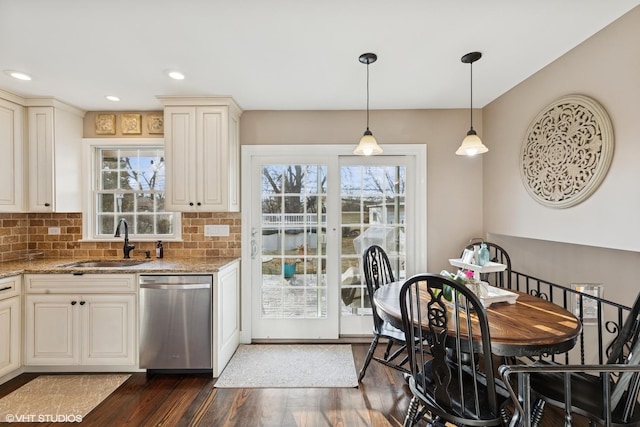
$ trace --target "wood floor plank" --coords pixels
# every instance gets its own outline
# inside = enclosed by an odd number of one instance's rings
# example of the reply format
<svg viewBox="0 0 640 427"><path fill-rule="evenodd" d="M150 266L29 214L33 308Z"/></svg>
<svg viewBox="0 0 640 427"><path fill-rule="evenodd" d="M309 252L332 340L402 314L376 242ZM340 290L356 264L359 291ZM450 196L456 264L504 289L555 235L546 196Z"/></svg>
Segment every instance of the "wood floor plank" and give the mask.
<svg viewBox="0 0 640 427"><path fill-rule="evenodd" d="M215 388L215 378L200 374L161 374L133 373L127 381L85 417L82 425L94 427L130 426L231 427L323 427L398 427L402 425L411 397L409 389L401 373L376 362L372 361L363 380L357 388L221 389ZM21 375L0 386L0 397L8 394L39 375L30 373ZM370 344L352 344L356 371L360 370ZM62 423L15 423L19 427L44 426L61 427ZM554 420L544 420L544 427L554 426ZM385 346L380 344L377 351L381 356Z"/></svg>

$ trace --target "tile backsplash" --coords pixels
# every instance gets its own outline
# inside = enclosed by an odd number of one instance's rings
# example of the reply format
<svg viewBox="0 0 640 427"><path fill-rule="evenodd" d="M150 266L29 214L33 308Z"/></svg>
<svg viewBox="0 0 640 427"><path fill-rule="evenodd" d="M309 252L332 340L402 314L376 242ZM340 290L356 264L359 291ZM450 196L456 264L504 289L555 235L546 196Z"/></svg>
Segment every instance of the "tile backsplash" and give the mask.
<svg viewBox="0 0 640 427"><path fill-rule="evenodd" d="M82 242L82 213L0 213L0 262L9 261L24 258L27 254L40 253L47 258L87 258L118 257L122 255L122 241L112 242ZM240 213L226 213L199 212L197 213L182 213L182 242L163 242L165 258L192 257L240 257L241 232ZM221 237L204 237L204 225L228 225L230 230L229 236ZM137 242L133 238L131 242L137 247L132 253L133 258L143 257L145 251L150 250L153 257L155 253L155 242ZM48 234L49 227L60 227L60 235Z"/></svg>

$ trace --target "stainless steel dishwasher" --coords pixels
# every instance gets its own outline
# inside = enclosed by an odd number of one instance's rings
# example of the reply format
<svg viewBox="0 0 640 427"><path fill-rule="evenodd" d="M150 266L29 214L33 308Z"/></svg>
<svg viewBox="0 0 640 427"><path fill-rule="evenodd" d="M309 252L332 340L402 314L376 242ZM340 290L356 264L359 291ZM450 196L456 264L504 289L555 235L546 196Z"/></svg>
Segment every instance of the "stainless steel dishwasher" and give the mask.
<svg viewBox="0 0 640 427"><path fill-rule="evenodd" d="M139 358L139 367L150 370L179 371L207 371L212 369L212 275L140 275L139 280L140 333Z"/></svg>

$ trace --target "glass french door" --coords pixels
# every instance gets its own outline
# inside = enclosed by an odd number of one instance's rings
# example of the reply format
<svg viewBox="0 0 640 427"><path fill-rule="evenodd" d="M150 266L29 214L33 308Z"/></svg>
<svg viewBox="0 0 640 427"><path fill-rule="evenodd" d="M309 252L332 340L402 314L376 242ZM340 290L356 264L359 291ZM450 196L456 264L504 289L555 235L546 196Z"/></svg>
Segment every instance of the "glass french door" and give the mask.
<svg viewBox="0 0 640 427"><path fill-rule="evenodd" d="M329 279L336 267L328 259L327 255L332 245L330 236L336 233L327 233L329 222L327 209L328 177L331 167L329 159L315 158L305 163L299 156L288 161L284 158L257 158L252 170L259 171L259 176L253 177L255 189L254 196L252 238L253 252L259 256L260 269L254 269L257 280L253 287L252 338L273 339L332 339L338 337L338 310L336 302L337 289ZM253 264L257 264L254 256Z"/></svg>
<svg viewBox="0 0 640 427"><path fill-rule="evenodd" d="M365 282L362 273L362 255L368 247L375 244L381 246L387 254L396 280L404 279L406 275L407 247L406 243L407 227L407 184L407 163L405 157L395 156L377 156L363 161L362 157L349 156L340 158L340 218L341 222L340 273L341 314L340 327L341 335L358 335L370 333L372 328L371 307Z"/></svg>
<svg viewBox="0 0 640 427"><path fill-rule="evenodd" d="M251 170L249 188L242 187L251 196L243 197L243 257L243 264L247 265L247 277L243 272L243 295L250 295L243 307L249 314L242 317L250 326L250 340L267 340L273 339L296 340L335 339L341 336L358 336L371 334L372 324L370 304L361 270L361 258L365 249L374 243L382 246L389 256L396 278L400 280L424 268L426 232L425 174L417 174L415 165L418 159L426 163L423 150L405 146L397 148L398 152L415 150L409 155L387 155L372 157L354 156L342 147L321 148L272 146L251 148L243 163L243 170Z"/></svg>

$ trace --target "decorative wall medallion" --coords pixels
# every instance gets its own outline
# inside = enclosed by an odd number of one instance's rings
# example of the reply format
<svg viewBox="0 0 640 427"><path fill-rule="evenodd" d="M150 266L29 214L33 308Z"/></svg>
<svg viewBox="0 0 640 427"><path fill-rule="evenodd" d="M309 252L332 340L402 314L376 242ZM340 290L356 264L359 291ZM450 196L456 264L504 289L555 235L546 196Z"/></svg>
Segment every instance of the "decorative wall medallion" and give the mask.
<svg viewBox="0 0 640 427"><path fill-rule="evenodd" d="M122 134L141 134L141 114L121 114L121 130Z"/></svg>
<svg viewBox="0 0 640 427"><path fill-rule="evenodd" d="M580 95L568 95L557 100L547 106L538 114L529 127L522 145L520 160L521 174L525 188L534 199L545 206L557 208L566 208L577 204L587 199L598 187L605 177L613 157L614 145L613 129L608 114L598 102L588 97Z"/></svg>
<svg viewBox="0 0 640 427"><path fill-rule="evenodd" d="M116 133L116 129L115 124L116 118L115 114L96 114L95 119L95 133L103 135L113 135Z"/></svg>
<svg viewBox="0 0 640 427"><path fill-rule="evenodd" d="M153 114L149 114L147 120L147 129L149 134L164 134L164 127L163 123L164 117L162 113L155 113Z"/></svg>

